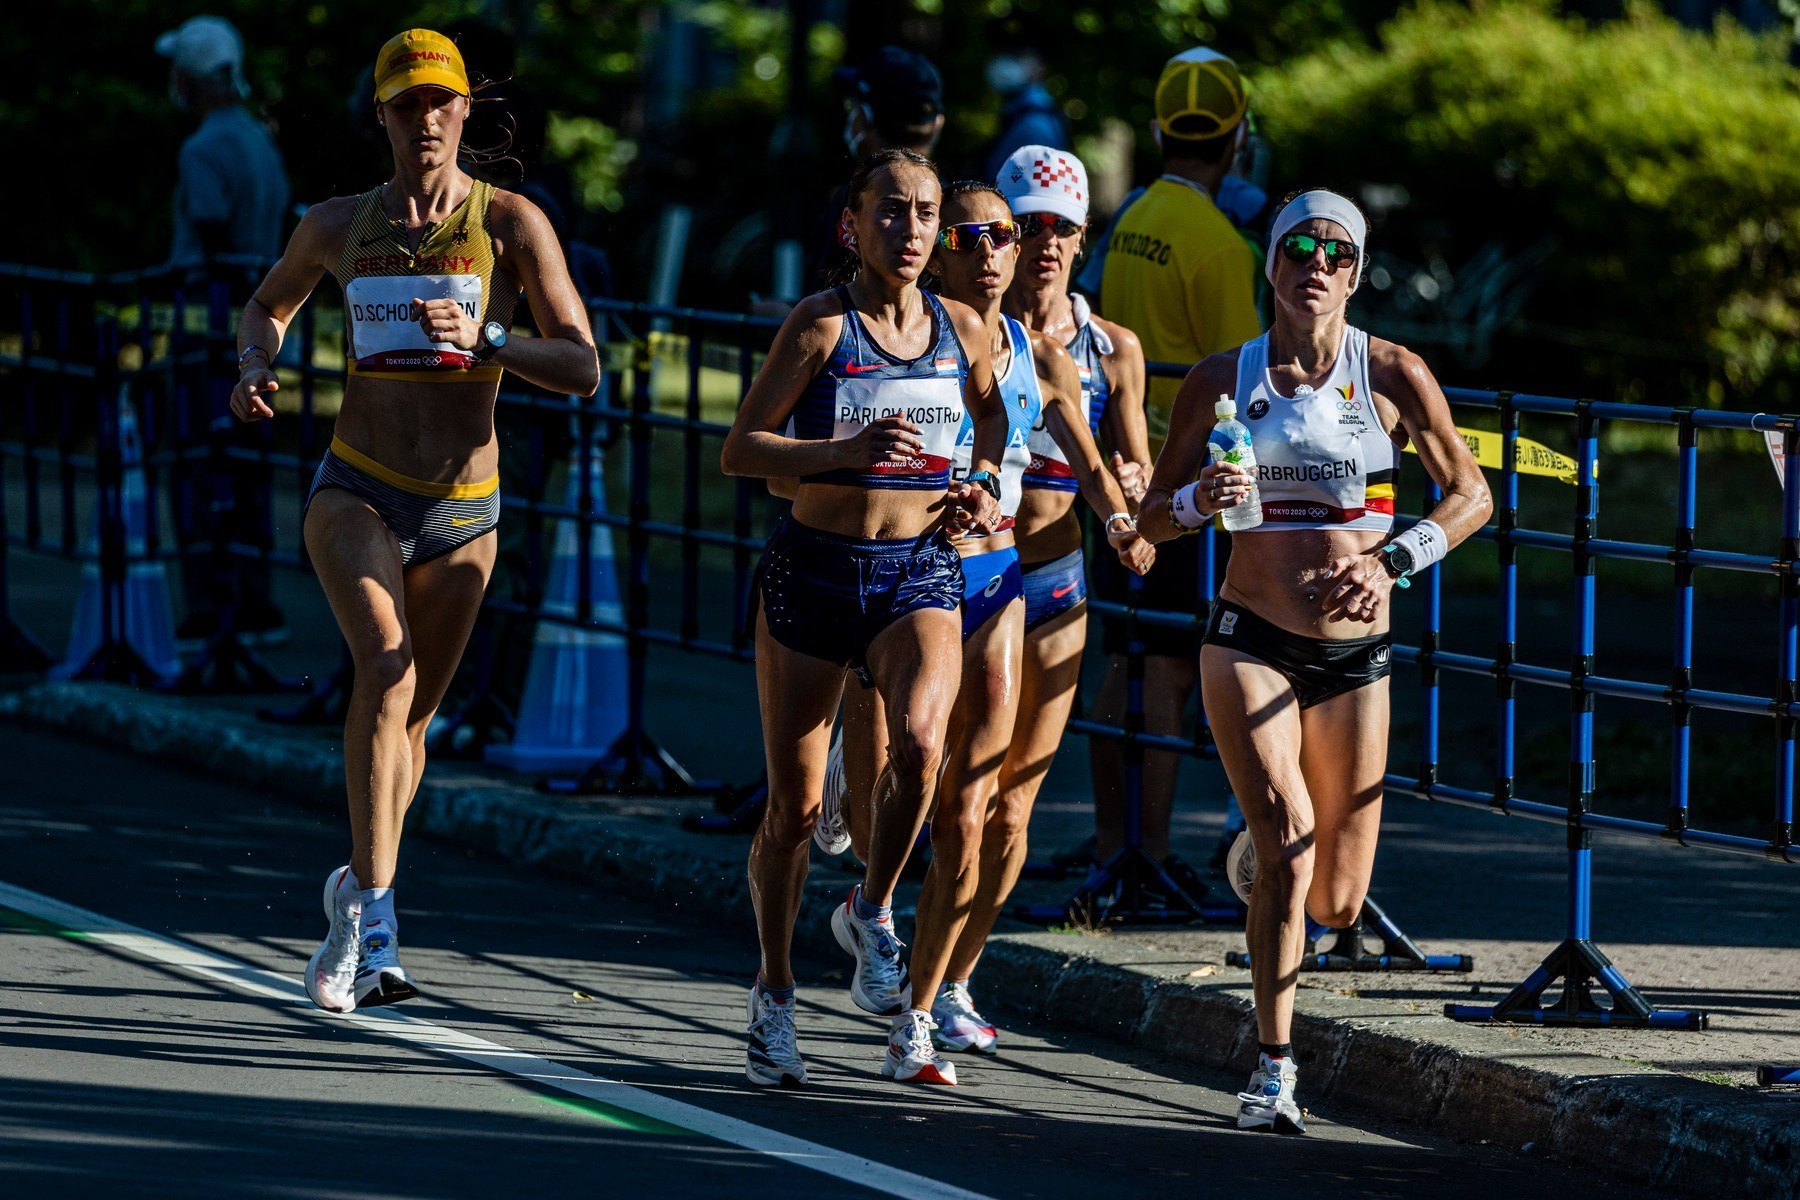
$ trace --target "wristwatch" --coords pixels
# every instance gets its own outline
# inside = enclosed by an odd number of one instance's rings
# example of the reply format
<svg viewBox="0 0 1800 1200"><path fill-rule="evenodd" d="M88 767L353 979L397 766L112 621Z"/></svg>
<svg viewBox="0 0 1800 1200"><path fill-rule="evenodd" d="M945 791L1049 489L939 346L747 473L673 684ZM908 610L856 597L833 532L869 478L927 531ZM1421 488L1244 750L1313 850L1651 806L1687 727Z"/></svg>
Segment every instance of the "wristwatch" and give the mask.
<svg viewBox="0 0 1800 1200"><path fill-rule="evenodd" d="M1000 498L1000 490L998 481L991 471L982 470L973 472L967 476L965 482L972 484L977 484L985 488L997 502Z"/></svg>
<svg viewBox="0 0 1800 1200"><path fill-rule="evenodd" d="M472 357L479 362L485 362L493 357L495 353L506 345L508 338L507 328L498 321L489 321L483 324L478 342L472 353Z"/></svg>
<svg viewBox="0 0 1800 1200"><path fill-rule="evenodd" d="M1414 568L1415 564L1412 553L1406 546L1396 543L1389 543L1380 551L1383 565L1399 587L1410 587L1410 581L1408 577Z"/></svg>

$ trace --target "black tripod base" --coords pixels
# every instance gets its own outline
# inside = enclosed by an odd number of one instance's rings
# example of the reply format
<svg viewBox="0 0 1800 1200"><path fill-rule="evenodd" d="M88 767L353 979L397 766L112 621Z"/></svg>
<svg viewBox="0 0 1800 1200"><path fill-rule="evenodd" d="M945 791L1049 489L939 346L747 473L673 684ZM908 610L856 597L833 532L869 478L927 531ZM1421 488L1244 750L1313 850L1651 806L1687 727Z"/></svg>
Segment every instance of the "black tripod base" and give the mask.
<svg viewBox="0 0 1800 1200"><path fill-rule="evenodd" d="M272 723L298 725L341 724L344 720L353 683L354 668L347 655L339 669L316 685L300 703L288 708L258 710L258 718Z"/></svg>
<svg viewBox="0 0 1800 1200"><path fill-rule="evenodd" d="M1560 943L1531 975L1495 1005L1446 1004L1445 1015L1459 1021L1492 1021L1559 1026L1599 1026L1632 1028L1705 1029L1709 1021L1705 1012L1655 1009L1625 978L1589 939L1570 938ZM1560 979L1563 985L1562 996L1555 1005L1542 1004L1543 993ZM1597 1002L1595 984L1611 998L1610 1008Z"/></svg>
<svg viewBox="0 0 1800 1200"><path fill-rule="evenodd" d="M695 780L678 761L648 735L628 731L617 739L603 757L576 779L546 779L541 786L544 791L556 794L575 795L594 794L666 797L682 797L717 793L727 786L719 782Z"/></svg>
<svg viewBox="0 0 1800 1200"><path fill-rule="evenodd" d="M1079 889L1061 905L1026 905L1014 907L1013 916L1028 923L1095 925L1102 923L1132 925L1184 924L1198 921L1210 924L1241 925L1245 916L1241 905L1221 903L1206 890L1195 896L1140 848L1127 847L1090 873Z"/></svg>
<svg viewBox="0 0 1800 1200"><path fill-rule="evenodd" d="M1365 899L1357 921L1350 926L1330 931L1336 938L1321 952L1315 943L1301 961L1300 969L1311 971L1400 971L1471 972L1474 958L1467 955L1430 955L1423 952L1372 899ZM1252 959L1247 952L1227 952L1226 961L1229 966L1248 968ZM1380 950L1370 951L1371 939L1379 942Z"/></svg>
<svg viewBox="0 0 1800 1200"><path fill-rule="evenodd" d="M300 679L279 675L233 633L225 632L209 643L193 661L184 666L178 675L163 686L166 691L185 694L238 694L267 692L304 691L306 685Z"/></svg>
<svg viewBox="0 0 1800 1200"><path fill-rule="evenodd" d="M747 787L722 789L714 802L722 811L715 814L693 814L683 818L682 825L686 831L700 833L745 834L754 832L761 820L768 801L766 776Z"/></svg>
<svg viewBox="0 0 1800 1200"><path fill-rule="evenodd" d="M47 651L42 647L20 626L9 618L0 622L0 673L39 673L48 669L53 660Z"/></svg>

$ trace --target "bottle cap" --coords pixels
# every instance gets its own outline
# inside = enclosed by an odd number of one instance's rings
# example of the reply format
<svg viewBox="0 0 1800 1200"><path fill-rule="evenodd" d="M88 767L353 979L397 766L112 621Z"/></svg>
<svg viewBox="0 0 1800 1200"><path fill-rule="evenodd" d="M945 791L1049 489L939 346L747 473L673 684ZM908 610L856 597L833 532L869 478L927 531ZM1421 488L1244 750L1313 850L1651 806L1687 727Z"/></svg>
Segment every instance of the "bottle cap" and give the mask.
<svg viewBox="0 0 1800 1200"><path fill-rule="evenodd" d="M1235 417L1237 411L1234 398L1227 394L1221 394L1215 406L1215 416L1222 418Z"/></svg>

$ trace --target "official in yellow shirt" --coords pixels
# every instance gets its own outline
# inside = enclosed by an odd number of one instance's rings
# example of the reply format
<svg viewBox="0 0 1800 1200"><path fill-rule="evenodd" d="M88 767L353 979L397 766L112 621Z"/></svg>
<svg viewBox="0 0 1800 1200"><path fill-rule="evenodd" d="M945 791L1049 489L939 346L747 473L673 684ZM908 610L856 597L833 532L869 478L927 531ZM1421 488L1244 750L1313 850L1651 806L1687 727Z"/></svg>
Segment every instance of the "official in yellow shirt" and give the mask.
<svg viewBox="0 0 1800 1200"><path fill-rule="evenodd" d="M1210 49L1196 48L1168 61L1156 86L1156 135L1164 159L1164 172L1120 218L1108 243L1100 307L1104 316L1138 334L1147 360L1190 364L1254 338L1263 331L1255 303L1256 255L1212 198L1231 165L1245 133L1246 92L1235 63ZM1161 449L1179 379L1150 379L1147 395L1147 418L1153 453Z"/></svg>
<svg viewBox="0 0 1800 1200"><path fill-rule="evenodd" d="M1263 331L1254 300L1261 259L1212 201L1247 133L1245 87L1232 60L1199 46L1166 62L1155 89L1156 132L1165 171L1119 218L1107 245L1101 292L1101 315L1137 333L1147 360L1191 365L1209 355L1251 341ZM1124 722L1128 649L1132 640L1144 648L1143 705L1145 731L1178 737L1197 680L1199 636L1195 630L1105 618L1101 642L1109 660L1089 716L1107 724ZM1204 878L1170 849L1170 826L1180 755L1148 750L1143 756L1141 849L1158 863L1159 875L1148 884L1148 904L1178 913L1208 890ZM1091 562L1095 596L1165 613L1199 612L1199 539L1165 542L1155 565L1134 594L1125 575L1097 558ZM1108 863L1123 845L1125 822L1123 744L1097 738L1090 753L1096 812L1094 860ZM1145 414L1153 452L1161 452L1179 379L1150 379Z"/></svg>

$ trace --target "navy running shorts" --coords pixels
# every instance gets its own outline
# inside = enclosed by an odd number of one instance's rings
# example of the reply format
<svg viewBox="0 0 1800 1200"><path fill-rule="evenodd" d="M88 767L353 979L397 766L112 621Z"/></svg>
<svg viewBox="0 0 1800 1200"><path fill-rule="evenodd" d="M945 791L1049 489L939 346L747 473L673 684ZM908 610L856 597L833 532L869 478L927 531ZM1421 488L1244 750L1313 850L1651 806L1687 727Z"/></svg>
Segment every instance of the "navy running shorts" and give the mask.
<svg viewBox="0 0 1800 1200"><path fill-rule="evenodd" d="M1025 604L1025 628L1028 633L1086 602L1087 597L1083 552L1077 549L1057 559L1022 567Z"/></svg>
<svg viewBox="0 0 1800 1200"><path fill-rule="evenodd" d="M1391 633L1351 639L1317 639L1291 633L1228 601L1215 601L1203 641L1256 658L1278 671L1291 683L1302 710L1388 677L1391 667Z"/></svg>
<svg viewBox="0 0 1800 1200"><path fill-rule="evenodd" d="M964 641L1007 605L1025 594L1017 548L1009 547L963 557L961 561L964 579L962 598L962 636Z"/></svg>
<svg viewBox="0 0 1800 1200"><path fill-rule="evenodd" d="M957 610L963 599L963 571L958 553L936 532L914 538L893 540L849 538L809 528L789 516L769 536L752 591L770 635L788 649L852 669L866 687L872 684L866 661L867 648L877 635L908 613L926 609Z"/></svg>

